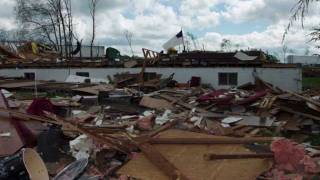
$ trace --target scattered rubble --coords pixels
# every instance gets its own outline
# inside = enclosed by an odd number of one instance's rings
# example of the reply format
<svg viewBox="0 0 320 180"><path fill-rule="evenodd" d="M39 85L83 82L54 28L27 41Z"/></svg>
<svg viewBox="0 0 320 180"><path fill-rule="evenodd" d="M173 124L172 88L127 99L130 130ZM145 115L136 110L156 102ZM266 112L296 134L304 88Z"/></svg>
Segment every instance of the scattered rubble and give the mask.
<svg viewBox="0 0 320 180"><path fill-rule="evenodd" d="M116 74L114 79L102 81L71 78L72 80L63 83L42 81L37 84L36 90L33 81L14 79L5 79L1 81L0 116L0 157L1 177L10 174L10 166L19 166L19 172L32 179L43 173L54 179L202 179L306 179L319 178L320 168L320 93L307 91L298 94L277 88L257 77L255 84L245 85L230 89L212 89L201 86L200 79L193 77L193 82L186 86L172 85L173 76L168 79L161 79L161 75L155 73L145 74L143 84L138 74ZM25 147L37 149L42 159L31 166L39 172L31 172L27 161L21 161L21 153ZM44 161L46 169L38 166ZM136 63L127 63L128 67Z"/></svg>

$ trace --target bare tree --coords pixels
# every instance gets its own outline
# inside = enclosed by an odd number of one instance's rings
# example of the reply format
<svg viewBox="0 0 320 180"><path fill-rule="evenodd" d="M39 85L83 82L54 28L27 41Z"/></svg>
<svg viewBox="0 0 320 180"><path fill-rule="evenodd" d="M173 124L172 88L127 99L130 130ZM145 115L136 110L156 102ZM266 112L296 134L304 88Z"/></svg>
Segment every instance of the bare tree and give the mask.
<svg viewBox="0 0 320 180"><path fill-rule="evenodd" d="M197 43L198 45L197 38L193 33L189 32L187 32L187 38L188 36L191 40L193 44L195 50L199 49L198 48Z"/></svg>
<svg viewBox="0 0 320 180"><path fill-rule="evenodd" d="M17 0L16 13L18 22L20 22L22 26L21 27L25 29L29 30L31 37L34 35L32 39L35 38L39 41L39 40L46 41L51 44L55 43L53 40L51 35L53 31L52 29L53 25L51 21L50 20L50 12L46 5L47 4L42 1L36 2L37 1L28 0L22 1L24 0Z"/></svg>
<svg viewBox="0 0 320 180"><path fill-rule="evenodd" d="M60 18L62 27L63 34L64 40L64 45L65 57L68 57L68 53L69 53L67 46L67 42L66 29L66 24L63 13L63 5L61 0L57 0L57 4L58 14Z"/></svg>
<svg viewBox="0 0 320 180"><path fill-rule="evenodd" d="M73 22L72 9L71 0L63 0L64 2L65 7L66 11L67 19L68 38L68 48L69 46L68 51L69 59L71 59L73 48Z"/></svg>
<svg viewBox="0 0 320 180"><path fill-rule="evenodd" d="M0 30L0 41L7 41L9 36L9 32L5 30L1 29Z"/></svg>
<svg viewBox="0 0 320 180"><path fill-rule="evenodd" d="M132 55L132 57L134 57L134 53L132 47L132 41L133 33L128 30L125 30L124 34L130 48Z"/></svg>
<svg viewBox="0 0 320 180"><path fill-rule="evenodd" d="M222 41L220 45L221 49L221 51L230 51L232 46L231 40L227 39L222 39Z"/></svg>
<svg viewBox="0 0 320 180"><path fill-rule="evenodd" d="M240 50L241 44L238 43L234 45L236 49L236 50Z"/></svg>
<svg viewBox="0 0 320 180"><path fill-rule="evenodd" d="M90 1L89 4L90 13L92 20L92 35L90 47L90 55L92 59L93 57L93 46L95 38L96 28L96 15L97 5L99 1L100 0L88 0Z"/></svg>
<svg viewBox="0 0 320 180"><path fill-rule="evenodd" d="M286 56L288 48L286 44L284 44L282 48L283 54L283 61L285 64L286 60Z"/></svg>
<svg viewBox="0 0 320 180"><path fill-rule="evenodd" d="M305 56L309 56L310 52L310 51L309 47L306 47L304 53Z"/></svg>
<svg viewBox="0 0 320 180"><path fill-rule="evenodd" d="M320 28L313 28L311 33L308 35L311 36L310 42L311 41L316 42L320 41ZM318 46L317 44L316 48L320 48L319 44Z"/></svg>
<svg viewBox="0 0 320 180"><path fill-rule="evenodd" d="M72 14L71 11L71 0L16 0L16 5L15 9L16 13L16 18L20 25L20 31L27 35L29 40L39 41L53 46L58 52L59 50L61 57L63 54L63 48L64 50L64 56L69 59L71 51L70 48L72 44L73 38Z"/></svg>
<svg viewBox="0 0 320 180"><path fill-rule="evenodd" d="M305 16L308 12L309 7L311 3L318 2L320 1L320 0L298 0L297 2L291 10L293 13L290 18L289 20L290 20L287 26L283 35L282 41L284 41L284 40L290 29L295 21L300 20L301 22L302 27L304 27L304 22Z"/></svg>

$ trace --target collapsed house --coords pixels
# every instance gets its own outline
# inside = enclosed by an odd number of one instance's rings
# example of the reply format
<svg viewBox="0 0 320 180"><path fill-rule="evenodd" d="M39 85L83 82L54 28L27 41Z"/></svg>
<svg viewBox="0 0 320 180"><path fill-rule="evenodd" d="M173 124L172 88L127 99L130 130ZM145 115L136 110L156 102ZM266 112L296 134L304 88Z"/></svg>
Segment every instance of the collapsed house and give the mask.
<svg viewBox="0 0 320 180"><path fill-rule="evenodd" d="M113 54L113 60L107 58L92 62L79 60L67 61L60 57L44 56L47 47L41 47L36 58L19 57L4 47L0 72L0 168L0 179L23 179L40 180L53 179L57 180L70 179L141 179L145 180L188 179L237 179L241 180L256 179L319 179L320 167L320 143L319 131L320 95L318 90L301 91L301 69L293 64L281 64L273 62L261 51L235 52L187 52L179 54L173 53L165 54L143 49L144 59L131 59L122 62L114 60L120 55L117 51L108 50L108 55ZM36 46L31 44L26 52Z"/></svg>
<svg viewBox="0 0 320 180"><path fill-rule="evenodd" d="M261 51L215 52L206 52L198 51L190 52L165 54L143 49L145 59L128 59L121 61L115 61L120 54L110 56L110 47L107 51L108 56L103 60L99 54L99 61L93 61L89 59L78 59L77 55L73 60L67 61L60 60L55 55L51 60L38 58L36 61L31 59L24 59L12 61L11 56L7 56L7 60L3 62L0 69L0 76L17 77L34 77L38 80L47 80L64 81L71 75L78 75L93 78L105 78L109 76L113 76L118 73L122 73L126 72L133 73L139 73L143 70L145 72L153 72L158 74L162 74L163 78L169 77L173 72L175 75L175 80L181 83L190 81L192 76L201 78L201 83L210 85L215 88L226 88L235 87L247 83L253 83L256 76L281 88L297 92L301 91L302 87L302 72L301 67L295 64L282 64L271 61L266 54Z"/></svg>
<svg viewBox="0 0 320 180"><path fill-rule="evenodd" d="M1 90L0 97L0 142L1 146L0 153L1 178L57 179L172 179L272 179L317 178L320 171L320 154L318 133L320 128L319 120L320 104L318 91L307 91L300 94L278 88L256 77L254 84L243 84L237 88L225 89L215 89L192 83L185 84L176 82L173 77L169 79L162 79L156 74L145 75L143 85L139 79L139 74L118 74L110 78L111 84L83 80L70 82L36 81L18 78L1 78L0 83Z"/></svg>

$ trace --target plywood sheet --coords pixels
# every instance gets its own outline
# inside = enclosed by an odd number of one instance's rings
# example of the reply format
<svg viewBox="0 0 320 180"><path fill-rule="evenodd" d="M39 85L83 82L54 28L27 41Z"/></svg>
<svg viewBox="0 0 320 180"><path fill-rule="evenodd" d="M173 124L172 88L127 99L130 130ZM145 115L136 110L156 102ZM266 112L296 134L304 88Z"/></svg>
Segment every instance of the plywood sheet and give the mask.
<svg viewBox="0 0 320 180"><path fill-rule="evenodd" d="M86 87L80 88L76 88L72 90L74 91L83 92L95 95L98 95L99 93L99 91L108 91L113 90L113 89L112 85L97 85L95 86Z"/></svg>
<svg viewBox="0 0 320 180"><path fill-rule="evenodd" d="M10 114L6 112L0 112L0 134L4 134L9 133L9 136L0 136L0 157L11 155L20 149L24 144L21 139L17 131L12 123L11 124ZM8 109L8 104L2 93L0 93L0 108Z"/></svg>
<svg viewBox="0 0 320 180"><path fill-rule="evenodd" d="M262 172L268 169L271 164L270 160L264 159L253 159L221 160L207 161L202 158L205 153L248 153L247 149L240 145L152 145L158 150L171 162L190 179L199 180L215 179L216 180L247 180L254 179ZM139 154L136 158L130 161L117 172L122 174L145 180L166 180L169 178L150 162L146 158L143 154ZM209 135L176 130L169 130L162 133L159 137L167 138L174 137L208 137Z"/></svg>
<svg viewBox="0 0 320 180"><path fill-rule="evenodd" d="M0 134L6 133L10 133L10 136L0 136L0 157L2 157L14 154L16 152L24 145L17 132L14 126L10 123L10 119L1 117L0 120Z"/></svg>
<svg viewBox="0 0 320 180"><path fill-rule="evenodd" d="M171 103L168 102L168 101L160 99L153 98L146 96L144 96L141 100L139 105L142 106L154 109L159 109L157 110L166 109L171 109L172 107Z"/></svg>

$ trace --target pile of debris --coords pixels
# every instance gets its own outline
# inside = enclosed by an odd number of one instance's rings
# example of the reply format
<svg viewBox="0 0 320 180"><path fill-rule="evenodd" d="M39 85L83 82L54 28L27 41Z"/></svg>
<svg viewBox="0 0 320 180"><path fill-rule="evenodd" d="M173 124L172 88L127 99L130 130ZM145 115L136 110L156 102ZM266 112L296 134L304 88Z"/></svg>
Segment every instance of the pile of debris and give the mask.
<svg viewBox="0 0 320 180"><path fill-rule="evenodd" d="M206 88L198 83L187 83L183 85L174 83L173 77L163 80L160 75L152 74L143 77L145 81L142 85L139 74L127 74L117 74L110 84L91 84L87 82L77 83L73 82L65 83L42 82L37 90L69 87L63 95L51 97L47 94L42 98L38 92L38 98L19 98L17 89L2 89L0 97L0 151L1 161L0 179L9 178L50 179L168 179L294 179L318 179L320 171L320 93L308 91L299 94L277 88L258 78L255 84L249 84L229 89L220 89ZM8 79L0 83L0 87L9 86ZM23 86L23 90L29 89Z"/></svg>
<svg viewBox="0 0 320 180"><path fill-rule="evenodd" d="M56 60L59 56L59 54L51 48L45 45L39 43L28 41L23 41L19 42L1 42L0 47L0 54L1 64L14 64L25 63L40 62L38 61L45 62L49 62L51 61L56 62Z"/></svg>

